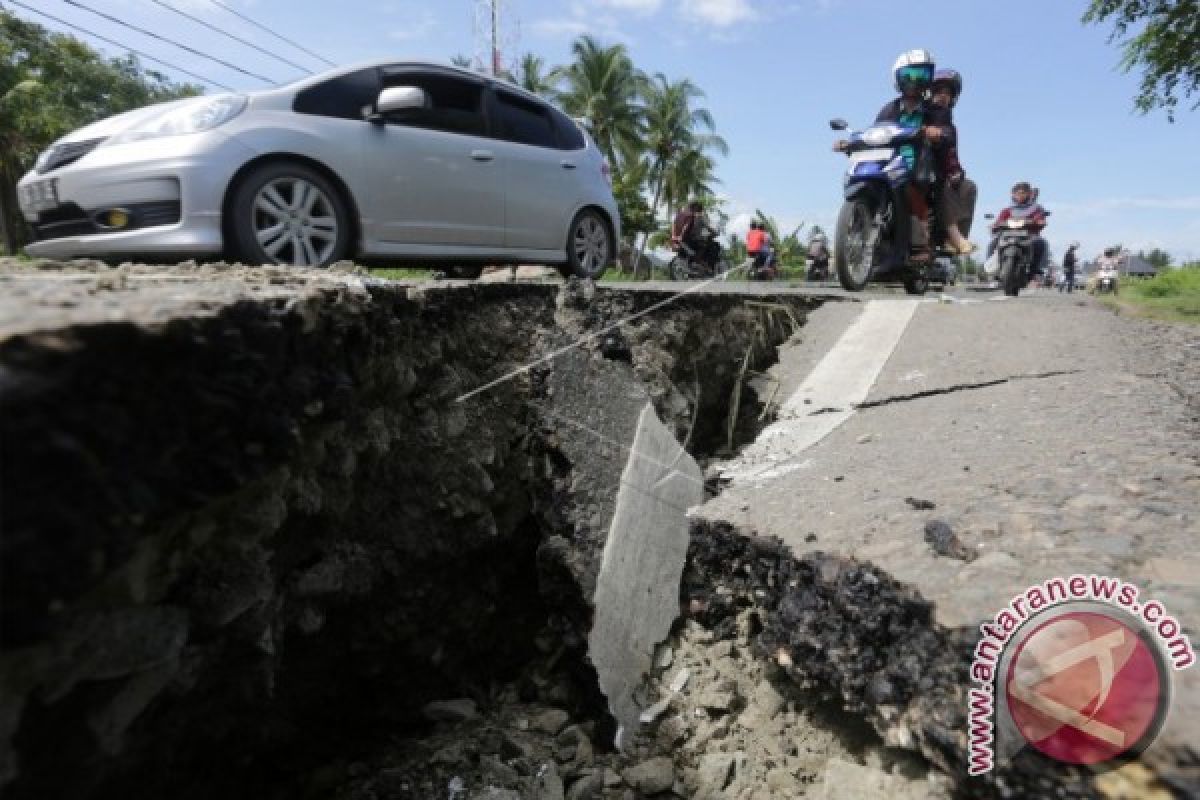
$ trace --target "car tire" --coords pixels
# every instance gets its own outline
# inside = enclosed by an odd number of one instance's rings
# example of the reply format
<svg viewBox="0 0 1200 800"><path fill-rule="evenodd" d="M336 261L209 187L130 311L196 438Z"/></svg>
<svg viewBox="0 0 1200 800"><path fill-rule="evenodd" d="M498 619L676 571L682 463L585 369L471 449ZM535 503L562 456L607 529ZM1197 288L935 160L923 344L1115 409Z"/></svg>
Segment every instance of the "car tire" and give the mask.
<svg viewBox="0 0 1200 800"><path fill-rule="evenodd" d="M275 264L308 267L325 267L347 256L352 240L351 217L338 189L322 174L303 164L292 162L272 162L255 168L245 175L235 188L226 223L236 257L249 264Z"/></svg>
<svg viewBox="0 0 1200 800"><path fill-rule="evenodd" d="M567 261L563 269L565 275L573 275L580 278L596 280L605 271L613 260L615 251L612 234L607 221L600 212L593 209L584 209L572 220L568 233L566 245Z"/></svg>

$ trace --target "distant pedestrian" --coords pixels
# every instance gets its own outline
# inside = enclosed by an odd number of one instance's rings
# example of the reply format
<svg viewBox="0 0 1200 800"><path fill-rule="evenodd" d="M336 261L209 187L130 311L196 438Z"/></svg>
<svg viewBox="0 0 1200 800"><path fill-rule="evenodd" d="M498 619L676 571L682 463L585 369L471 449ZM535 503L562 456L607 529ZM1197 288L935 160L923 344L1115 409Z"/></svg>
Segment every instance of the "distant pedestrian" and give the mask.
<svg viewBox="0 0 1200 800"><path fill-rule="evenodd" d="M1079 242L1073 242L1069 247L1063 258L1064 281L1059 288L1060 292L1064 289L1068 293L1072 293L1073 291L1076 274L1077 258L1077 249L1079 246Z"/></svg>

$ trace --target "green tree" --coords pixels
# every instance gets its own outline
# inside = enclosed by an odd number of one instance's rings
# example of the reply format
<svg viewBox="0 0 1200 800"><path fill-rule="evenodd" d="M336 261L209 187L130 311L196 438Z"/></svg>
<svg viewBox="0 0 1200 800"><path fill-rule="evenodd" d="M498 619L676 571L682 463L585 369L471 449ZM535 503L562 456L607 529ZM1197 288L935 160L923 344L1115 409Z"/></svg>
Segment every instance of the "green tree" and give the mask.
<svg viewBox="0 0 1200 800"><path fill-rule="evenodd" d="M591 36L582 36L572 44L574 60L564 71L565 89L560 99L564 109L572 115L583 119L598 147L615 171L619 171L630 158L620 159L620 155L635 156L642 151L641 142L644 132L643 117L640 98L645 81L643 74L635 68L624 45L603 46Z"/></svg>
<svg viewBox="0 0 1200 800"><path fill-rule="evenodd" d="M109 59L72 36L50 32L42 27L0 9L0 219L8 252L14 252L26 242L26 227L16 202L16 183L31 166L39 153L66 133L92 122L137 107L202 93L199 87L174 83L159 72L143 69L135 57Z"/></svg>
<svg viewBox="0 0 1200 800"><path fill-rule="evenodd" d="M651 208L657 216L667 180L672 176L677 188L696 189L698 194L711 193L711 159L694 186L680 187L680 181L694 179L697 175L698 157L711 149L727 154L727 143L715 133L715 125L712 115L707 109L694 107L693 102L704 97L704 92L687 78L673 83L661 71L644 85L645 146L653 160L652 176L654 187ZM644 239L635 264L635 273L646 245ZM682 164L690 159L687 168ZM674 207L668 202L668 210Z"/></svg>
<svg viewBox="0 0 1200 800"><path fill-rule="evenodd" d="M1127 72L1139 67L1142 71L1140 91L1135 100L1135 107L1144 114L1155 108L1163 108L1172 122L1179 100L1200 92L1200 0L1092 0L1082 20L1086 24L1099 24L1112 20L1114 27L1108 41L1121 40L1123 51L1121 66ZM1200 97L1190 108L1200 107Z"/></svg>
<svg viewBox="0 0 1200 800"><path fill-rule="evenodd" d="M1158 248L1155 248L1148 252L1138 252L1139 257L1159 270L1163 270L1171 266L1172 258L1168 252Z"/></svg>
<svg viewBox="0 0 1200 800"><path fill-rule="evenodd" d="M547 69L544 59L531 53L526 53L519 63L516 78L513 82L530 92L554 101L558 96L559 86L562 82L564 70L560 67L554 67Z"/></svg>

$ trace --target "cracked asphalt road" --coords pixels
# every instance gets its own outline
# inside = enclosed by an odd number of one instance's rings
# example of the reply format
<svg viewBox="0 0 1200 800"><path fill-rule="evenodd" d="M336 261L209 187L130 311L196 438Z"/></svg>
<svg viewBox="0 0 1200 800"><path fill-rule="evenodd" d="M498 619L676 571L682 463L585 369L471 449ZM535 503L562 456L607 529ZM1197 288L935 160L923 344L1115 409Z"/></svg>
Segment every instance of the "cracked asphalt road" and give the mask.
<svg viewBox="0 0 1200 800"><path fill-rule="evenodd" d="M1200 614L1200 447L1197 442L1200 388L1200 329L1116 317L1084 297L1035 292L1015 300L921 304L863 403L844 423L802 453L798 469L763 480L735 482L694 514L781 538L798 553L825 550L872 562L935 602L937 622L947 626L974 626L998 612L1017 592L1051 577L1095 573L1132 581L1180 620L1196 646ZM785 347L775 377L793 391L828 346L828 341L852 322L851 304L840 303L817 310L792 345ZM1200 740L1200 667L1177 673L1176 697L1162 742L1185 746ZM925 523L939 519L981 556L969 563L935 554L924 538ZM931 501L937 507L923 511L905 498Z"/></svg>

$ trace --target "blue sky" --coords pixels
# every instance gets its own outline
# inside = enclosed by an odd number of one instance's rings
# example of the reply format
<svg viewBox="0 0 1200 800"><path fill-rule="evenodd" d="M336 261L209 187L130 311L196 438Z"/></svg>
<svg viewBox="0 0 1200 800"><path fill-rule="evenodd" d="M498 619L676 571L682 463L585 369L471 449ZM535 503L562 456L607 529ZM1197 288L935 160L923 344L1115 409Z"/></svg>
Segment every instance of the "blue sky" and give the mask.
<svg viewBox="0 0 1200 800"><path fill-rule="evenodd" d="M966 89L956 113L963 163L981 191L974 238L982 243L983 213L1000 209L1013 182L1026 179L1042 188L1042 203L1054 212L1047 235L1057 253L1072 239L1081 240L1086 256L1118 241L1134 249L1163 247L1179 258L1200 259L1200 113L1183 110L1172 125L1160 111L1143 117L1132 110L1138 76L1119 71L1120 49L1107 42L1108 28L1080 25L1086 0L1012 0L1003 4L966 0L925 0L903 3L866 0L504 0L503 40L511 57L530 50L557 64L568 60L571 39L585 32L629 47L635 63L644 70L692 80L708 92L705 102L732 151L718 172L735 227L744 227L751 210L760 208L790 227L802 223L831 227L839 206L844 158L830 151L829 117L843 116L854 124L865 124L891 95L890 65L900 50L922 46L965 75ZM339 65L377 57L449 57L479 52L475 2L402 0L221 0ZM230 41L147 0L79 0L88 5L282 82L298 76L296 69ZM33 6L238 89L264 88L262 82L142 36L58 0L24 0ZM316 71L322 64L252 27L207 0L162 0ZM9 9L56 29L62 27L11 5Z"/></svg>

